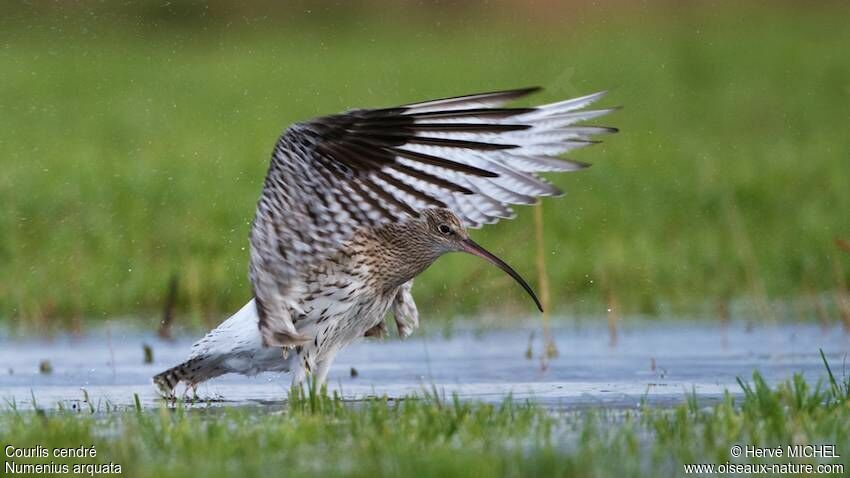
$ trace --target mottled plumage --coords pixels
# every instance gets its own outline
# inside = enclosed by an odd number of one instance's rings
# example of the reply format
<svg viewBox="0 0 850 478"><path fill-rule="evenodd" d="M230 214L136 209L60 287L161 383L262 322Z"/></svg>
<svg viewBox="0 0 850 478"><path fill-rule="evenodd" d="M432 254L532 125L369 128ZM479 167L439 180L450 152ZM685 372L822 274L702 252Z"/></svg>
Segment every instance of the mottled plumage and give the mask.
<svg viewBox="0 0 850 478"><path fill-rule="evenodd" d="M601 93L533 108L504 108L504 103L537 90L530 88L429 101L392 108L352 111L299 123L286 130L275 146L251 230L250 277L255 299L195 345L188 361L154 377L160 388L168 394L180 380L191 385L226 372L255 373L266 370L291 370L297 384L310 372L323 381L337 351L365 335L384 335L383 316L392 309L400 335L405 336L418 326L418 314L411 293L412 279L446 252L463 251L483 257L504 269L534 295L517 273L469 239L466 230L514 216L510 204L533 204L539 196L559 195L560 191L535 173L579 170L587 165L557 157L565 152L592 143L591 135L616 131L612 128L574 125L612 110L581 110L601 97Z"/></svg>

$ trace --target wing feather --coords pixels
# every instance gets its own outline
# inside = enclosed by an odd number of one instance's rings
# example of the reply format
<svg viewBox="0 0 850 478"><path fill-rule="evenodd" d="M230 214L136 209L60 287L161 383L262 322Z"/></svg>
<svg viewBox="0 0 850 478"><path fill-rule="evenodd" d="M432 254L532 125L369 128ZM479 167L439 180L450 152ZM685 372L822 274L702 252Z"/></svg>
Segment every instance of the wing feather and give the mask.
<svg viewBox="0 0 850 478"><path fill-rule="evenodd" d="M358 229L417 215L425 207L447 207L457 214L469 228L513 217L512 204L534 204L538 197L558 195L562 192L537 174L545 172L565 172L586 168L586 164L560 158L565 153L597 142L593 137L617 131L613 128L577 124L603 116L614 109L584 109L604 96L602 92L536 107L515 108L504 105L539 89L525 88L433 100L390 108L355 110L295 124L283 134L276 145L252 226L250 275L260 319L259 323L265 345L292 346L310 339L299 334L289 313L297 310L297 296L305 287L303 279L309 267L337 251Z"/></svg>

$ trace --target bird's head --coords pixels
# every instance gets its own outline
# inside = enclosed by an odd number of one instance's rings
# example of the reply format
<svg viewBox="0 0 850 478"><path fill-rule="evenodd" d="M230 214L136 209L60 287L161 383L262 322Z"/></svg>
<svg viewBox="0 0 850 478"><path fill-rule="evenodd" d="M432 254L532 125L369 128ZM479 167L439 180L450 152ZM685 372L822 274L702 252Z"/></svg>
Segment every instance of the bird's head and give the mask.
<svg viewBox="0 0 850 478"><path fill-rule="evenodd" d="M479 245L470 238L465 227L459 218L450 209L440 208L429 208L421 212L420 224L424 231L425 240L437 256L450 252L465 252L480 257L497 266L518 282L531 297L539 310L543 311L541 303L529 285L515 270L502 260Z"/></svg>

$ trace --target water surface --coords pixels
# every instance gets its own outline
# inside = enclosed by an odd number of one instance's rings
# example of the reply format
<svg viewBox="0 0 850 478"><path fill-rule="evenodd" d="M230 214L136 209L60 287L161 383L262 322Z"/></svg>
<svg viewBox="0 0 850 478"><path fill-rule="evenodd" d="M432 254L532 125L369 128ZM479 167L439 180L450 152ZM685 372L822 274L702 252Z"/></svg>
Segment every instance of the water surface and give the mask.
<svg viewBox="0 0 850 478"><path fill-rule="evenodd" d="M397 398L434 391L471 400L498 402L510 395L515 399L530 399L550 408L574 408L596 406L621 409L635 407L643 400L659 406L678 402L693 391L706 404L719 399L725 390L741 393L735 377L750 378L756 369L772 384L788 379L798 371L814 382L826 376L818 350L822 347L837 375L842 375L850 338L840 327L825 328L815 324L726 325L633 320L622 326L613 345L606 327L562 321L553 330L559 354L544 365L539 357L541 350L540 331L531 326L481 332L461 327L448 337L419 335L407 340L368 340L343 349L329 374L329 387L352 401L375 395ZM0 397L22 409L32 408L34 397L38 407L80 406L84 388L94 405L131 406L137 393L143 406L152 407L162 403L149 379L156 373L183 360L196 336L169 341L114 325L109 329L96 329L83 336L60 336L49 340L0 338ZM252 377L227 375L201 385L197 390L201 398L215 398L217 405L281 404L291 383L287 374L270 373ZM144 364L143 343L153 347L154 363ZM39 363L46 360L51 364L52 373L39 372ZM531 335L534 330L533 359L526 358Z"/></svg>

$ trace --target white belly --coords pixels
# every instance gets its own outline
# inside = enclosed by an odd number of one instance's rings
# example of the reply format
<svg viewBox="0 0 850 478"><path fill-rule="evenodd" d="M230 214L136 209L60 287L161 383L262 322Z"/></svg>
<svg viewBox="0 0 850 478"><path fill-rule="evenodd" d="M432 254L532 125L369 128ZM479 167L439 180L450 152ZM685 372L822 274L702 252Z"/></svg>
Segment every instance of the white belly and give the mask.
<svg viewBox="0 0 850 478"><path fill-rule="evenodd" d="M366 332L383 320L395 294L367 294L353 285L354 289L344 288L336 290L332 293L318 296L303 305L304 315L299 317L294 324L299 333L312 337L313 341L296 349L310 360L316 361L331 357L342 348L364 337ZM354 294L349 294L350 290L356 290Z"/></svg>

